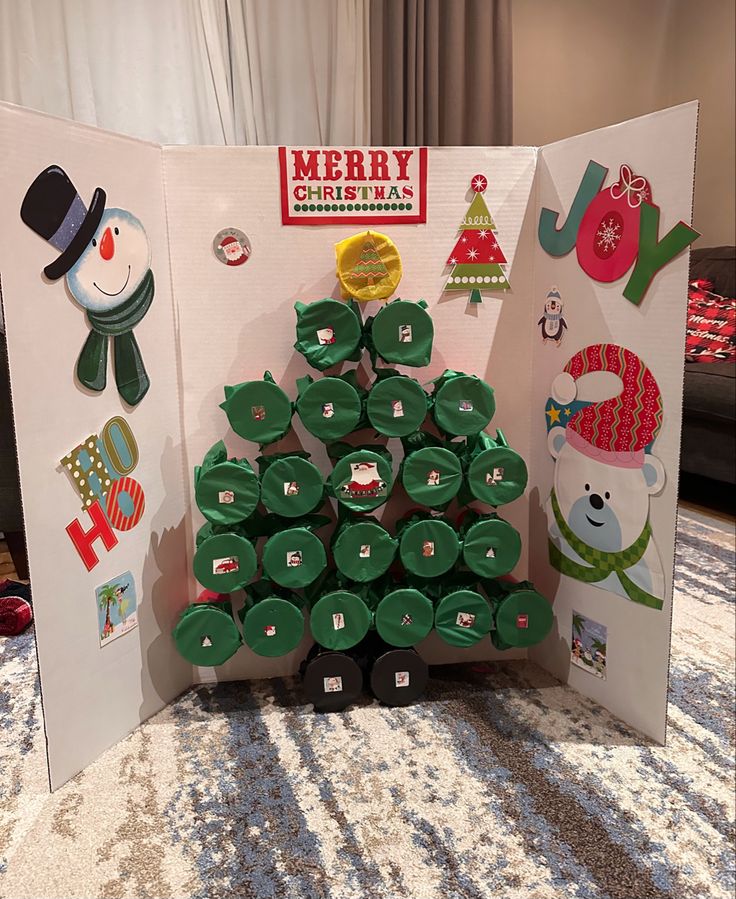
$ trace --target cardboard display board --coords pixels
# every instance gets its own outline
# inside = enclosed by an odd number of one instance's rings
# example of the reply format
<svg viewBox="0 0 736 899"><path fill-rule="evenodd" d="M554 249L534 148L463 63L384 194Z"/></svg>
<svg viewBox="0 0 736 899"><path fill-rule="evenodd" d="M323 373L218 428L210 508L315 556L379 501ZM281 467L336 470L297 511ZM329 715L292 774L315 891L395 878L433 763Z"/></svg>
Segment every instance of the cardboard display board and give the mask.
<svg viewBox="0 0 736 899"><path fill-rule="evenodd" d="M219 668L194 670L178 656L170 635L179 614L199 590L191 572L195 533L203 521L194 501L192 471L217 439L253 465L260 450L232 432L222 408L224 386L259 377L267 370L294 401L296 379L311 371L294 347L295 303L340 296L333 245L372 224L302 221L309 196L281 177L278 147L162 148L2 104L0 134L3 155L0 263L52 785L58 786L193 682L294 673L312 641L279 658L258 657L246 646ZM499 511L522 535L522 555L512 575L531 579L554 604L555 626L548 640L528 653L541 665L655 739L664 740L679 439L687 253L660 248L661 265L638 303L624 295L644 286L636 255L644 233L643 258L656 258L657 244L678 221L690 222L697 104L692 103L543 148L330 149L329 164L351 165L392 163L422 198L420 220L380 224L399 250L404 274L395 296L426 301L436 329L432 362L425 370L401 369L425 383L449 368L479 375L494 387L497 407L489 432L499 427L530 467L526 494ZM479 283L453 255L459 225L472 203L478 177L495 224L507 282ZM431 635L418 648L428 662L527 657L527 650L498 652L488 638L468 650L453 649ZM324 449L295 416L293 430L267 452L304 448L323 472L331 469ZM317 184L319 148L301 148L302 181ZM377 515L390 528L411 503L399 492ZM121 285L101 282L98 256L116 265ZM586 512L607 515L605 528L586 533ZM563 225L577 216L587 249ZM84 537L95 521L100 532L89 555ZM362 317L376 314L380 301L362 303ZM561 524L556 522L549 497L554 485ZM585 470L587 479L576 498L574 479ZM106 385L102 388L105 346L109 354ZM285 205L281 183L293 192ZM623 392L627 401L604 405Z"/></svg>

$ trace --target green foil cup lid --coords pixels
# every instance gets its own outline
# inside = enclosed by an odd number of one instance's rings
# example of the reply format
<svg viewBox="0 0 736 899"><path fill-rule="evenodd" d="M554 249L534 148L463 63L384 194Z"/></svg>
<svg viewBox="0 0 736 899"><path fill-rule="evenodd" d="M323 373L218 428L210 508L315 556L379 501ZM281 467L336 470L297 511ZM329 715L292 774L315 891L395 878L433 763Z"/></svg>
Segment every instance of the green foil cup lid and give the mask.
<svg viewBox="0 0 736 899"><path fill-rule="evenodd" d="M277 657L289 653L298 646L303 636L305 628L303 611L293 603L280 597L271 596L257 602L246 611L243 620L244 641L258 655L269 657Z"/></svg>
<svg viewBox="0 0 736 899"><path fill-rule="evenodd" d="M260 494L258 479L253 470L236 462L225 461L201 472L196 480L195 497L198 508L207 519L216 524L230 524L241 521L250 516L257 506Z"/></svg>
<svg viewBox="0 0 736 899"><path fill-rule="evenodd" d="M333 547L333 556L338 570L351 580L365 582L373 580L386 572L393 561L399 544L381 525L374 521L359 521L342 526Z"/></svg>
<svg viewBox="0 0 736 899"><path fill-rule="evenodd" d="M310 628L315 641L326 649L345 650L359 643L366 636L372 621L372 614L363 600L357 595L349 591L339 589L325 594L312 606L310 614Z"/></svg>
<svg viewBox="0 0 736 899"><path fill-rule="evenodd" d="M295 304L297 317L295 349L304 355L311 366L321 371L345 360L359 358L359 347L362 335L362 325L353 305L328 298L305 305L300 303Z"/></svg>
<svg viewBox="0 0 736 899"><path fill-rule="evenodd" d="M463 559L468 568L479 576L492 578L508 574L518 562L522 547L520 534L507 522L499 518L488 518L477 522L470 527L464 537L463 546Z"/></svg>
<svg viewBox="0 0 736 899"><path fill-rule="evenodd" d="M490 604L475 590L461 589L447 595L440 600L435 609L435 627L440 637L451 646L465 647L473 645L490 632L492 620Z"/></svg>
<svg viewBox="0 0 736 899"><path fill-rule="evenodd" d="M495 633L502 642L511 647L526 647L537 644L545 638L552 628L553 620L552 605L534 589L519 589L511 591L495 608Z"/></svg>
<svg viewBox="0 0 736 899"><path fill-rule="evenodd" d="M405 458L402 470L402 482L408 496L417 503L434 508L441 508L450 502L457 494L462 484L462 466L457 456L447 448L429 446L412 452Z"/></svg>
<svg viewBox="0 0 736 899"><path fill-rule="evenodd" d="M208 604L199 604L189 607L181 617L173 632L173 636L177 649L182 656L193 665L204 667L221 665L235 654L241 643L240 635L231 614L223 608Z"/></svg>
<svg viewBox="0 0 736 899"><path fill-rule="evenodd" d="M235 433L248 440L264 445L275 442L283 437L290 427L292 412L292 406L288 397L280 387L268 379L245 382L233 387L225 387L225 401L220 407L225 410L230 425Z"/></svg>
<svg viewBox="0 0 736 899"><path fill-rule="evenodd" d="M484 503L494 506L499 506L512 501L522 495L526 487L528 478L527 466L522 457L509 447L499 446L481 451L469 464L467 479L469 488L473 496Z"/></svg>
<svg viewBox="0 0 736 899"><path fill-rule="evenodd" d="M440 519L426 519L411 523L402 530L400 538L400 558L406 570L421 577L430 578L443 574L452 568L460 554L460 542L457 532L446 522Z"/></svg>
<svg viewBox="0 0 736 899"><path fill-rule="evenodd" d="M193 560L193 571L198 582L208 589L221 593L228 593L248 583L256 572L257 566L256 552L251 542L242 535L232 532L212 533L199 542Z"/></svg>
<svg viewBox="0 0 736 899"><path fill-rule="evenodd" d="M359 423L362 411L362 402L358 391L349 383L339 377L321 377L304 389L297 401L297 411L306 429L314 436L323 441L336 440L350 433Z"/></svg>
<svg viewBox="0 0 736 899"><path fill-rule="evenodd" d="M439 428L446 433L456 435L469 435L484 429L493 417L495 410L495 402L493 390L489 385L475 376L460 374L446 380L434 393L434 418Z"/></svg>
<svg viewBox="0 0 736 899"><path fill-rule="evenodd" d="M428 405L428 398L420 384L412 378L401 376L393 376L377 381L370 390L367 403L367 413L370 423L379 433L392 437L406 436L418 430L426 417Z"/></svg>
<svg viewBox="0 0 736 899"><path fill-rule="evenodd" d="M418 303L396 300L383 307L372 322L371 333L373 344L378 355L387 362L404 364L408 366L421 367L428 365L431 358L434 330L432 319L424 307Z"/></svg>
<svg viewBox="0 0 736 899"><path fill-rule="evenodd" d="M360 512L376 508L386 502L392 486L392 467L386 456L367 450L357 450L344 456L337 461L330 476L330 482L333 493L339 502L348 509Z"/></svg>
<svg viewBox="0 0 736 899"><path fill-rule="evenodd" d="M411 588L399 588L387 594L379 603L375 612L375 623L377 632L384 641L392 646L403 647L411 646L423 640L431 631L434 620L434 608L430 599L418 590Z"/></svg>
<svg viewBox="0 0 736 899"><path fill-rule="evenodd" d="M263 550L263 569L265 574L275 582L285 587L296 588L303 587L311 583L319 576L326 566L326 555L324 547L320 539L306 528L297 527L286 529L268 538Z"/></svg>
<svg viewBox="0 0 736 899"><path fill-rule="evenodd" d="M294 518L307 514L321 505L324 495L324 482L320 471L313 463L299 456L289 456L272 462L261 477L261 494L263 503L269 511L285 517Z"/></svg>

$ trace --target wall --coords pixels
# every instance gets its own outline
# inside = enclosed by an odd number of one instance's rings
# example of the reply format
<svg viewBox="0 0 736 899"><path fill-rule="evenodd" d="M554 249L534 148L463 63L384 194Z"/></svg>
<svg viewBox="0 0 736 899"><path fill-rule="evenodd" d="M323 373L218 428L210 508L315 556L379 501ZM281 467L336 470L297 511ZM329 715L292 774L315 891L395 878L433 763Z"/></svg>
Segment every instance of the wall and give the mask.
<svg viewBox="0 0 736 899"><path fill-rule="evenodd" d="M734 5L732 0L705 0L696 4L687 0L621 0L613 7L602 0L557 0L553 4L534 0L513 0L514 99L514 144L541 145L692 99L701 100L693 225L702 233L699 246L736 244L736 226L733 198L736 192L734 33Z"/></svg>

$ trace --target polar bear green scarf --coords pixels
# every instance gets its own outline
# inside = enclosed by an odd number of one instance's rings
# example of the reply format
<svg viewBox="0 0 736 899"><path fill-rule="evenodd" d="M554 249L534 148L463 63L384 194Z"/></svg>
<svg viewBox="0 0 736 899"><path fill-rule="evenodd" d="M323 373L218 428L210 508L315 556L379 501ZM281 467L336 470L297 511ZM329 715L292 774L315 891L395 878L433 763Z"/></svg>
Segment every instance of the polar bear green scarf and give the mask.
<svg viewBox="0 0 736 899"><path fill-rule="evenodd" d="M651 538L651 527L648 519L640 536L628 548L614 552L606 551L591 547L574 534L562 515L555 492L552 490L550 498L555 521L563 537L570 546L587 565L582 565L569 558L549 539L549 559L554 568L564 574L586 583L598 583L612 573L616 574L629 599L652 608L662 609L663 601L639 587L624 573L642 558Z"/></svg>

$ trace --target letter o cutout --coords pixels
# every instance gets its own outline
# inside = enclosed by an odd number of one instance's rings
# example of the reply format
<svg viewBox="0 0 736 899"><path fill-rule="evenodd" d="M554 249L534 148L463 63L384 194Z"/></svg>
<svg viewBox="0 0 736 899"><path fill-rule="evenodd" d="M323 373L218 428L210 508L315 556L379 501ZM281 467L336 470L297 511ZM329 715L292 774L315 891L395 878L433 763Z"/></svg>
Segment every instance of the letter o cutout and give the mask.
<svg viewBox="0 0 736 899"><path fill-rule="evenodd" d="M113 482L107 496L106 509L111 526L119 531L126 531L132 529L140 520L145 509L145 498L143 489L139 482L130 477L126 476Z"/></svg>

